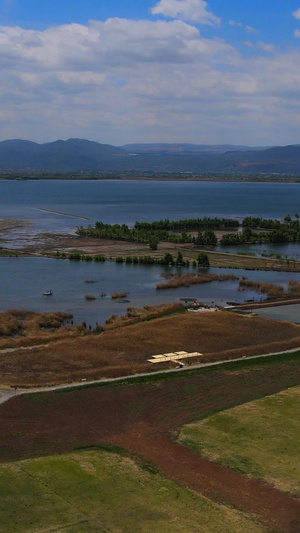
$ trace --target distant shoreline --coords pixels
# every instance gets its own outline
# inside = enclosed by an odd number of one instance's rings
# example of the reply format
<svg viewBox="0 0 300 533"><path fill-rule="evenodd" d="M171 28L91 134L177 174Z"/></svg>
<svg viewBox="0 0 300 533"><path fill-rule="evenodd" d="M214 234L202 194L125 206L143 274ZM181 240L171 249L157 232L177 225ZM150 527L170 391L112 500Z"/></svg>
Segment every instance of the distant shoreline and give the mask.
<svg viewBox="0 0 300 533"><path fill-rule="evenodd" d="M232 177L224 176L189 176L175 175L167 176L163 175L151 176L127 176L113 175L97 176L86 174L78 176L70 175L62 173L58 178L57 174L53 176L49 174L35 176L33 175L22 175L20 178L20 173L17 175L0 175L0 181L16 181L20 182L29 181L109 181L146 181L169 182L211 182L234 183L269 183L300 184L300 176L287 176L283 175L274 177L266 176L239 176L235 175Z"/></svg>

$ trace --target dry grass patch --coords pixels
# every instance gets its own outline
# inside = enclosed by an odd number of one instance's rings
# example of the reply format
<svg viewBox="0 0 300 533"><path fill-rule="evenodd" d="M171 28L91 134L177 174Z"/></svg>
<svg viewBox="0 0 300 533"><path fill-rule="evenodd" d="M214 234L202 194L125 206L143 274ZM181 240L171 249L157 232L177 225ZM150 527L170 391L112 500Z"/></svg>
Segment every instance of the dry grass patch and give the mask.
<svg viewBox="0 0 300 533"><path fill-rule="evenodd" d="M264 283L265 282L260 282L248 280L240 280L239 285L239 290L254 290L258 292L263 294L267 294L269 298L282 298L285 294L284 288L280 285Z"/></svg>
<svg viewBox="0 0 300 533"><path fill-rule="evenodd" d="M288 290L289 294L293 297L298 296L300 296L300 282L295 281L291 280L288 285Z"/></svg>
<svg viewBox="0 0 300 533"><path fill-rule="evenodd" d="M263 282L253 281L244 279L239 281L239 290L254 290L258 292L263 294L267 294L269 299L279 299L285 297L291 298L295 298L300 296L300 282L295 281L291 280L288 284L288 291L286 292L282 286L274 284L270 284Z"/></svg>
<svg viewBox="0 0 300 533"><path fill-rule="evenodd" d="M142 308L128 307L126 315L112 315L106 322L104 329L106 330L111 329L115 329L124 326L131 325L135 323L160 317L176 313L176 312L184 310L184 305L178 302L167 304L162 304L154 306L145 306Z"/></svg>
<svg viewBox="0 0 300 533"><path fill-rule="evenodd" d="M192 352L198 351L204 354L201 358L203 362L278 351L300 346L300 326L289 323L255 316L250 318L227 312L217 313L190 313L178 314L141 322L129 326L105 331L100 335L90 335L57 341L30 352L19 351L8 354L0 354L0 373L3 384L40 384L78 381L82 378L96 379L153 371L153 365L146 360L155 354L182 351ZM165 363L158 369L173 368L174 364ZM192 363L198 362L196 357Z"/></svg>
<svg viewBox="0 0 300 533"><path fill-rule="evenodd" d="M36 313L32 311L24 310L8 310L0 313L0 348L17 346L21 344L26 345L47 340L64 337L71 335L78 335L82 328L77 326L72 326L72 314L60 312L40 313Z"/></svg>
<svg viewBox="0 0 300 533"><path fill-rule="evenodd" d="M122 292L115 292L111 294L111 298L114 299L118 299L127 297L129 293L124 291Z"/></svg>
<svg viewBox="0 0 300 533"><path fill-rule="evenodd" d="M192 285L199 284L209 283L215 281L219 281L238 280L238 277L231 274L225 274L221 275L213 274L199 274L190 273L186 274L181 274L175 275L169 274L169 278L166 282L155 285L157 290L164 289L183 287L188 287Z"/></svg>

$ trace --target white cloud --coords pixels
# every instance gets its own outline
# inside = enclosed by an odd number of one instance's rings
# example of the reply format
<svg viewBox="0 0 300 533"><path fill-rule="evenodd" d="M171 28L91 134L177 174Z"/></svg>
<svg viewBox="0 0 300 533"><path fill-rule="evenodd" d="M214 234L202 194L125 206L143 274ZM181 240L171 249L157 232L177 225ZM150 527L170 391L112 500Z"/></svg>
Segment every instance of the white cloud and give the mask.
<svg viewBox="0 0 300 533"><path fill-rule="evenodd" d="M220 19L207 10L207 2L203 0L161 0L151 9L151 13L155 15L160 14L164 16L201 24L213 25L217 25L220 23Z"/></svg>
<svg viewBox="0 0 300 533"><path fill-rule="evenodd" d="M245 41L242 43L248 47L266 52L271 53L275 51L275 47L274 45L269 43L265 43L261 41L254 43L250 41Z"/></svg>
<svg viewBox="0 0 300 533"><path fill-rule="evenodd" d="M282 53L269 44L261 42L248 44L252 47L251 57L242 54L223 40L215 38L203 38L196 26L179 20L137 21L114 18L104 22L92 21L86 25L72 24L48 28L43 31L25 30L19 27L0 27L0 123L1 139L21 137L39 141L49 141L57 138L82 137L115 144L134 141L220 142L264 144L282 144L296 141L300 125L299 109L300 53L297 49Z"/></svg>
<svg viewBox="0 0 300 533"><path fill-rule="evenodd" d="M293 12L293 17L300 20L300 8L298 9L297 10Z"/></svg>
<svg viewBox="0 0 300 533"><path fill-rule="evenodd" d="M249 25L244 25L244 24L240 22L236 22L230 19L229 24L231 26L239 27L243 29L248 33L251 34L257 34L258 32L256 29Z"/></svg>
<svg viewBox="0 0 300 533"><path fill-rule="evenodd" d="M294 35L296 38L300 38L300 30L299 29L295 29L297 30L294 30Z"/></svg>

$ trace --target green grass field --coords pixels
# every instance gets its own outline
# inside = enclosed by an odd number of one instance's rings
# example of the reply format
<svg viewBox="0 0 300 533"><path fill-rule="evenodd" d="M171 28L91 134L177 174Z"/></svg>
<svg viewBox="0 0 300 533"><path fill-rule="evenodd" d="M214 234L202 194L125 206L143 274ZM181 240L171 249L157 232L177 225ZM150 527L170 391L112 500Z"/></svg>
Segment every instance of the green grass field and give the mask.
<svg viewBox="0 0 300 533"><path fill-rule="evenodd" d="M225 533L262 533L268 531L257 524L252 518L232 509L213 503L197 494L176 484L154 472L150 468L123 455L100 450L88 450L65 455L28 460L0 465L0 531L7 533L109 533L154 533L214 533L218 531Z"/></svg>
<svg viewBox="0 0 300 533"><path fill-rule="evenodd" d="M181 443L213 460L259 479L264 479L280 489L300 496L300 387L298 386L260 400L254 401L214 415L200 422L187 425L182 428L179 438Z"/></svg>

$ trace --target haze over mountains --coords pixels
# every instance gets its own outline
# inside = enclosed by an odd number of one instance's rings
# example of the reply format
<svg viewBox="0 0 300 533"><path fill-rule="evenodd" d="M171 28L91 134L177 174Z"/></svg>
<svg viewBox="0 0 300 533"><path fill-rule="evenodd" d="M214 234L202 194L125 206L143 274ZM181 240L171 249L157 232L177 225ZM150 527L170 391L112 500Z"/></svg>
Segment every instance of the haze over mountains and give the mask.
<svg viewBox="0 0 300 533"><path fill-rule="evenodd" d="M195 173L218 172L239 174L282 173L300 174L300 145L292 145L272 148L225 145L214 145L146 143L129 144L119 147L81 139L70 139L66 141L58 140L54 142L41 144L24 140L9 140L0 142L0 170L5 171L85 172L128 172L132 171L149 172Z"/></svg>

